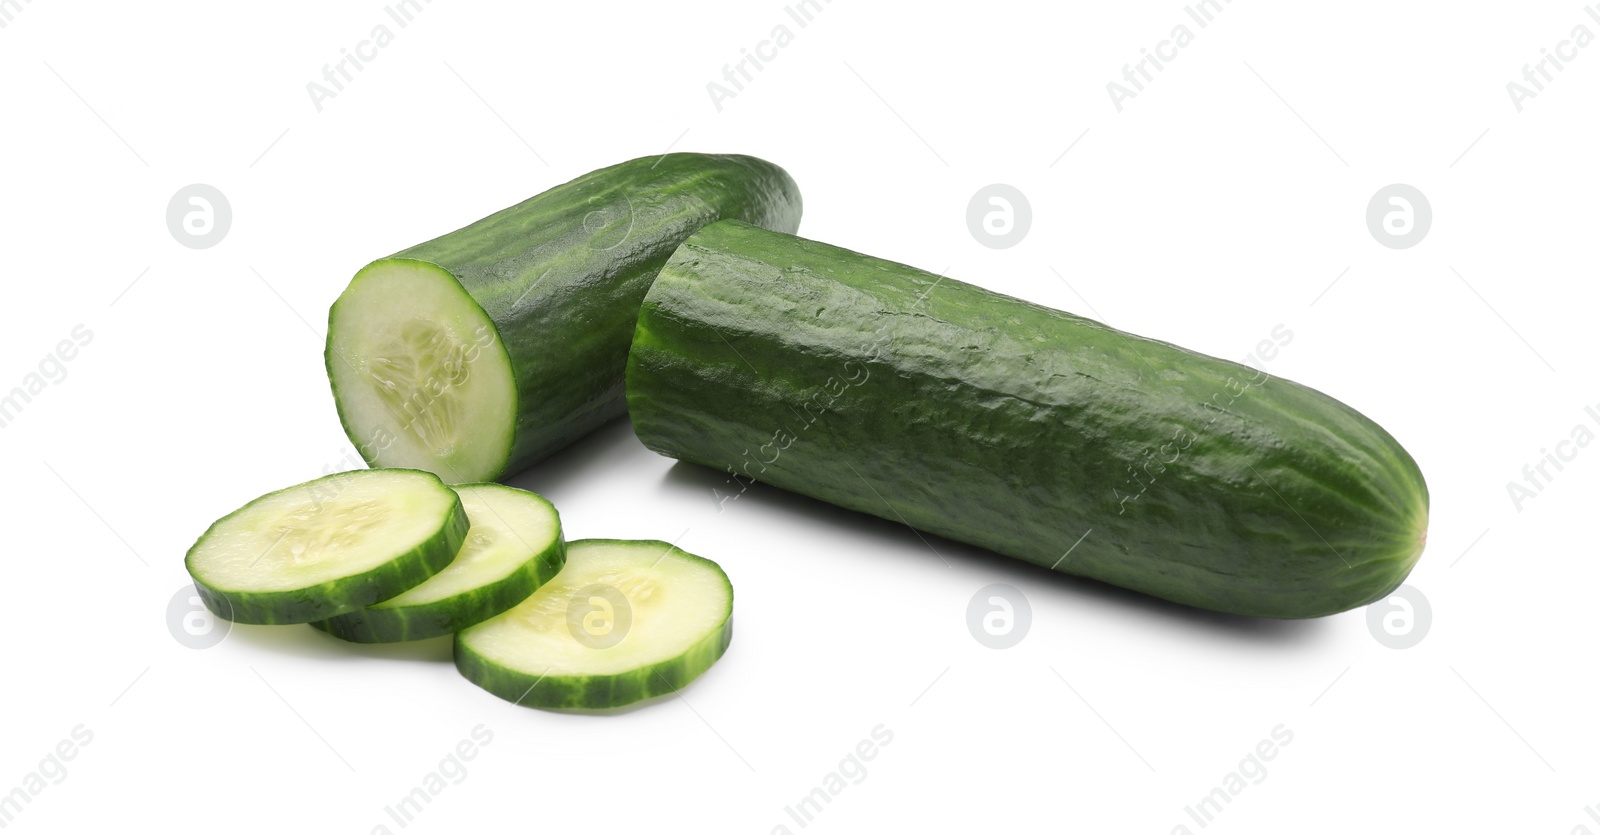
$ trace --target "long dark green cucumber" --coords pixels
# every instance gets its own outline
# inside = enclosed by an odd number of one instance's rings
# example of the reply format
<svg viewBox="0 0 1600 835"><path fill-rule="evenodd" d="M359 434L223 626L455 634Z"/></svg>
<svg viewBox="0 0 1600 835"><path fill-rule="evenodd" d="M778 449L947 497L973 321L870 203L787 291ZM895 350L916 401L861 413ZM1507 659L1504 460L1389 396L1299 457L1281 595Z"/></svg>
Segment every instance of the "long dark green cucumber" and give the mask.
<svg viewBox="0 0 1600 835"><path fill-rule="evenodd" d="M797 229L802 209L798 187L782 168L750 156L676 153L637 159L592 172L469 225L376 262L361 271L331 311L327 362L344 428L370 465L429 468L450 483L500 480L536 462L625 412L622 375L639 305L662 264L688 235L709 223L729 217L787 233ZM342 390L382 365L337 347L335 331L341 329L340 307L362 281L384 281L418 268L436 268L454 279L492 324L492 333L420 337L421 344L466 348L470 363L480 350L508 361L515 391L506 410L475 404L455 414L441 405L467 376L458 363L395 394L393 426L377 426L370 413L351 408L359 399ZM421 445L451 448L434 460L395 456L392 436L410 431L433 433ZM441 434L451 443L496 445L486 464L439 440ZM346 310L347 327L368 328L373 323ZM403 316L389 317L396 330L404 326ZM424 347L401 364L412 365Z"/></svg>
<svg viewBox="0 0 1600 835"><path fill-rule="evenodd" d="M672 257L645 298L627 368L629 410L637 435L652 450L896 521L1026 561L1198 607L1247 615L1300 619L1343 611L1381 599L1405 579L1425 545L1428 491L1416 463L1389 433L1352 408L1308 386L896 263L728 221L695 233Z"/></svg>

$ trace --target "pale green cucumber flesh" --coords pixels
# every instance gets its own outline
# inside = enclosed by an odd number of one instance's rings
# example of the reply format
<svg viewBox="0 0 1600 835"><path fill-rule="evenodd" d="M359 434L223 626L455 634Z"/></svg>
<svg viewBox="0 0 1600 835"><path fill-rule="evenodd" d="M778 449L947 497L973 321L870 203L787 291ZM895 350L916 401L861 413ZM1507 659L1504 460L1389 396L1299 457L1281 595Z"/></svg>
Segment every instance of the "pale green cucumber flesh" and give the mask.
<svg viewBox="0 0 1600 835"><path fill-rule="evenodd" d="M240 623L274 624L314 622L391 598L428 579L451 561L465 537L469 522L457 495L430 472L394 469L353 471L331 475L261 496L214 523L187 553L185 563L204 602L215 614Z"/></svg>
<svg viewBox="0 0 1600 835"><path fill-rule="evenodd" d="M558 514L550 503L538 494L497 484L474 484L454 486L471 523L463 545L450 564L427 580L401 594L368 607L311 624L318 629L347 640L366 643L416 640L446 635L488 619L516 605L559 572L565 561L565 547Z"/></svg>
<svg viewBox="0 0 1600 835"><path fill-rule="evenodd" d="M331 310L326 365L343 423L364 458L373 466L427 469L451 484L476 481L495 475L511 451L515 430L517 393L509 359L492 321L449 271L425 262L405 259L383 259L359 271Z"/></svg>

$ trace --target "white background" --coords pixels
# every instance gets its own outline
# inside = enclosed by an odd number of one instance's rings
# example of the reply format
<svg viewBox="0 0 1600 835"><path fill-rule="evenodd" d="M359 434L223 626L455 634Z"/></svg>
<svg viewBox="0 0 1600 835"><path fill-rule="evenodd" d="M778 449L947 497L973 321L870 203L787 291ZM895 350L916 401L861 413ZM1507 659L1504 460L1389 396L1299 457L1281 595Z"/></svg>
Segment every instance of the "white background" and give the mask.
<svg viewBox="0 0 1600 835"><path fill-rule="evenodd" d="M1231 3L1203 30L1176 4L901 6L835 0L802 29L775 2L700 4L429 4L402 30L379 5L17 2L0 15L0 227L6 240L0 392L20 383L79 323L94 339L0 433L6 528L0 793L17 786L79 724L94 737L6 831L79 832L159 821L178 830L369 832L456 744L482 723L494 738L407 830L769 832L854 746L882 724L894 739L806 828L811 831L1201 831L1183 809L1208 794L1280 723L1294 737L1205 829L1216 832L1600 831L1584 807L1600 801L1595 745L1594 515L1600 448L1581 448L1538 496L1514 505L1506 487L1588 418L1594 386L1597 47L1586 48L1518 113L1505 86L1588 18L1579 2L1504 5ZM188 545L214 519L262 492L351 465L321 365L325 310L357 267L595 168L669 149L757 154L787 167L805 191L804 235L926 268L1223 357L1242 359L1279 324L1295 335L1268 368L1342 398L1393 431L1421 464L1433 497L1428 549L1408 582L1431 601L1432 627L1413 649L1383 647L1360 610L1309 622L1260 622L1210 615L1055 575L759 485L718 511L721 476L649 454L621 421L514 481L558 505L570 537L666 538L723 564L737 588L736 637L726 658L678 698L615 717L556 715L501 703L454 673L447 640L379 649L352 647L304 628L237 627L210 650L180 645L166 619ZM967 634L966 607L977 589L996 582L1017 586L1032 604L1032 629L1015 649L988 650ZM1432 231L1409 250L1380 247L1365 225L1367 200L1394 182L1416 185L1432 203ZM1017 186L1032 204L1032 231L1013 249L982 247L966 229L966 202L990 182ZM165 222L167 200L190 182L217 186L232 204L232 229L211 249L180 247ZM1182 23L1195 40L1118 113L1105 86ZM382 23L395 39L319 112L305 86ZM706 86L783 23L794 39L719 111Z"/></svg>

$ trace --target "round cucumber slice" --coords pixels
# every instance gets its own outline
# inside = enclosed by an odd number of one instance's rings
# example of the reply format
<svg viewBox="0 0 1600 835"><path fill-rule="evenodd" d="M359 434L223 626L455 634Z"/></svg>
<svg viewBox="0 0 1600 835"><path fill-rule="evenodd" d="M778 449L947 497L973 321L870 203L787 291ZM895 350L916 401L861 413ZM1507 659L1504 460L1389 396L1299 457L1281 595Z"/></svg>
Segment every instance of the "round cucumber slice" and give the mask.
<svg viewBox="0 0 1600 835"><path fill-rule="evenodd" d="M360 470L330 475L259 497L214 523L187 553L185 562L203 602L214 614L244 624L284 624L316 621L386 600L420 583L449 564L465 539L469 522L458 496L431 473L413 470Z"/></svg>
<svg viewBox="0 0 1600 835"><path fill-rule="evenodd" d="M518 604L559 573L565 562L565 548L558 512L547 500L535 493L497 484L456 485L455 489L471 523L464 544L448 566L422 583L376 605L311 624L316 628L349 641L369 643L416 640L446 635L481 622Z"/></svg>
<svg viewBox="0 0 1600 835"><path fill-rule="evenodd" d="M516 385L508 355L490 318L453 275L439 266L414 259L388 258L361 269L331 308L325 361L342 424L370 466L423 469L435 473L450 484L489 481L499 477L510 454L516 427Z"/></svg>
<svg viewBox="0 0 1600 835"><path fill-rule="evenodd" d="M455 664L467 679L501 698L526 706L563 709L606 709L684 688L722 656L731 641L733 589L726 575L715 562L686 553L665 542L590 539L568 544L566 565L557 576L511 610L456 634Z"/></svg>

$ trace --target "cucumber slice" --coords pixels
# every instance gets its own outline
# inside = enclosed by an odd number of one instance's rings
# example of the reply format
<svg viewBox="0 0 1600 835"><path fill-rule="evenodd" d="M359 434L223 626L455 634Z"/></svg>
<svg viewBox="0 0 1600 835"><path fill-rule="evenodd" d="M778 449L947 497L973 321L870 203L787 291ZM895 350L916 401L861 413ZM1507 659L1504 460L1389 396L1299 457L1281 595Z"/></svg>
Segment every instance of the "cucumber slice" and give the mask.
<svg viewBox="0 0 1600 835"><path fill-rule="evenodd" d="M216 615L244 624L284 624L316 621L373 604L416 586L449 564L465 539L469 522L458 496L431 473L413 470L360 470L330 475L259 497L214 523L187 553L185 562L203 602Z"/></svg>
<svg viewBox="0 0 1600 835"><path fill-rule="evenodd" d="M349 641L368 643L417 640L450 634L488 619L518 604L556 575L565 563L565 548L557 509L538 494L497 484L456 485L455 489L471 523L464 544L448 566L419 585L378 604L312 624L316 628Z"/></svg>
<svg viewBox="0 0 1600 835"><path fill-rule="evenodd" d="M458 633L455 645L455 663L464 677L499 697L526 706L563 709L601 709L621 706L683 688L720 658L731 641L733 592L727 576L714 561L686 553L665 542L590 539L568 544L566 565L555 578L508 612Z"/></svg>

